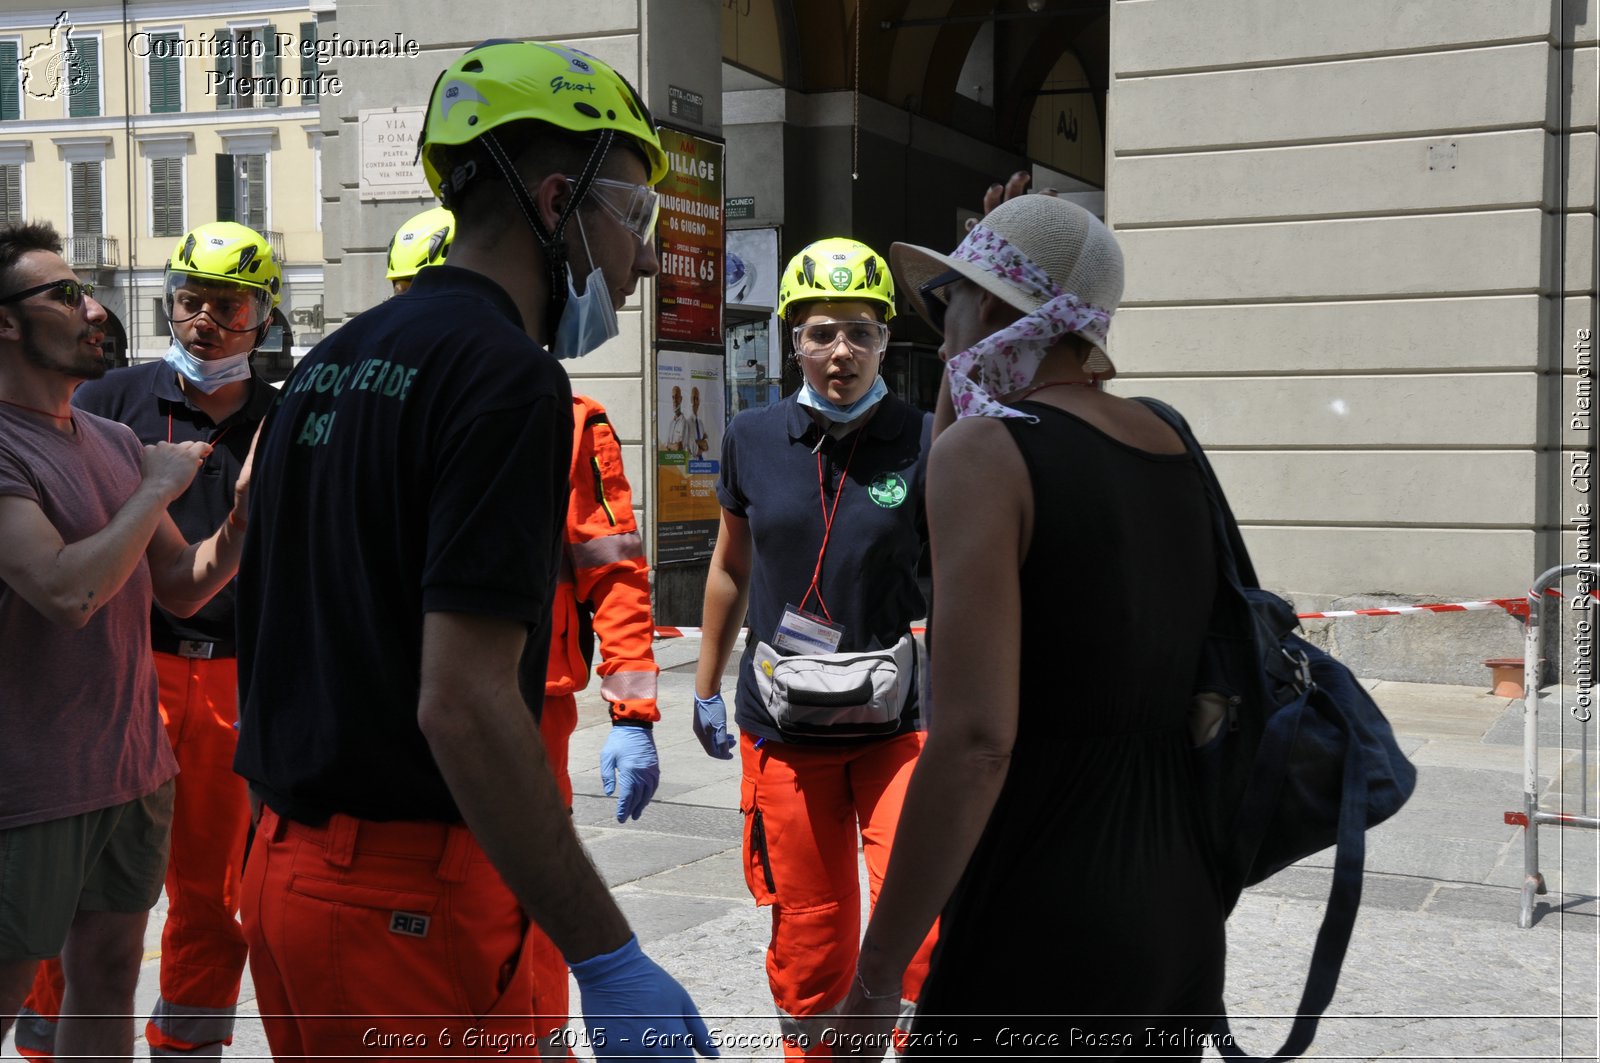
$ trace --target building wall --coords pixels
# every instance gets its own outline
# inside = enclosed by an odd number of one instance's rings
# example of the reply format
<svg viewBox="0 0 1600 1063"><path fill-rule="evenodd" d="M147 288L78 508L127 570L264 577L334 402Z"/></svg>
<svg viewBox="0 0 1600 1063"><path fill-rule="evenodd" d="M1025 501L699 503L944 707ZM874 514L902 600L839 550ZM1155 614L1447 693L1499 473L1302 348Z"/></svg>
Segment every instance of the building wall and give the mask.
<svg viewBox="0 0 1600 1063"><path fill-rule="evenodd" d="M67 192L71 161L102 157L103 230L108 268L92 270L106 302L128 331L132 357L158 357L170 339L153 308L161 293L161 273L177 238L154 233L152 216L151 159L174 156L183 160L183 229L217 218L216 155L233 152L266 154L266 229L281 247L288 267L283 310L307 320L321 300L322 245L316 188L316 103L293 92L282 94L278 106L218 107L215 52L180 57L181 110L151 113L147 32L176 31L185 44L204 52L207 42L243 29L288 34L296 47L301 23L312 19L305 3L130 2L126 25L119 7L71 9L71 40L98 41L101 100L98 116L70 117L66 87L47 100L21 93L21 118L0 124L0 163L20 157L26 215L51 221L66 235L73 227ZM60 7L0 11L0 39L19 39L24 58L35 45L48 45ZM297 54L279 59L281 75L298 76L301 70ZM314 340L315 328L306 327L302 335Z"/></svg>
<svg viewBox="0 0 1600 1063"><path fill-rule="evenodd" d="M1128 256L1127 291L1111 332L1123 393L1154 393L1179 405L1211 449L1264 581L1307 600L1368 594L1453 599L1521 595L1538 573L1572 553L1559 531L1574 505L1562 451L1591 441L1570 429L1574 329L1594 326L1596 98L1594 5L1496 0L1395 4L1386 0L1224 0L1204 6L1169 0L1112 3L1108 216ZM1562 9L1587 10L1582 25L1562 24Z"/></svg>

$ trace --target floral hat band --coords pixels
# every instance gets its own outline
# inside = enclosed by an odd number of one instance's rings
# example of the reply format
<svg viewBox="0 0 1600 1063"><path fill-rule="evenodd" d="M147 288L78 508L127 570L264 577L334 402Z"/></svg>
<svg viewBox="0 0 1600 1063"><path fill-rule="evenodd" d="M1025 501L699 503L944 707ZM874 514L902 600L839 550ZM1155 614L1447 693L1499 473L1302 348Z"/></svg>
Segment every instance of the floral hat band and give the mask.
<svg viewBox="0 0 1600 1063"><path fill-rule="evenodd" d="M1023 389L1031 383L1045 354L1066 334L1080 334L1100 349L1104 349L1112 311L1082 301L1077 294L1063 290L1047 273L1001 235L979 223L949 257L953 261L970 263L1031 300L1041 300L1041 304L1018 320L948 360L947 369L957 419L975 415L1034 419L997 401L996 397Z"/></svg>

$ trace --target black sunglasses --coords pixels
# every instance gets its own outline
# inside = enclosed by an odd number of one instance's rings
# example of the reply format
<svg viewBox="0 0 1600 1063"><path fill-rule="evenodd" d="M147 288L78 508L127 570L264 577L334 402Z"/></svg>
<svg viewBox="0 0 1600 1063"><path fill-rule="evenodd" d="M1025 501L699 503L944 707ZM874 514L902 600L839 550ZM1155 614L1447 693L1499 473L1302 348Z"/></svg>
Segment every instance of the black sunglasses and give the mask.
<svg viewBox="0 0 1600 1063"><path fill-rule="evenodd" d="M941 336L944 332L946 311L948 305L946 300L940 293L943 289L956 282L966 278L958 271L950 270L931 279L919 286L918 291L925 309L925 316L929 323Z"/></svg>
<svg viewBox="0 0 1600 1063"><path fill-rule="evenodd" d="M48 291L55 291L53 298L71 308L79 308L86 296L92 298L96 285L75 280L57 280L16 292L0 298L0 304L12 303Z"/></svg>

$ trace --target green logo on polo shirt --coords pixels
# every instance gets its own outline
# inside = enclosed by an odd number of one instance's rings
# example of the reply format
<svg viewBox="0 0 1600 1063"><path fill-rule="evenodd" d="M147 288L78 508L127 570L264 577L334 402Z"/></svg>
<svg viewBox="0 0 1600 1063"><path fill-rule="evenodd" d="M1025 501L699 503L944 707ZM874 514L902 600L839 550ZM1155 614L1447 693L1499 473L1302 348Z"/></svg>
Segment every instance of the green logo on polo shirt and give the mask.
<svg viewBox="0 0 1600 1063"><path fill-rule="evenodd" d="M837 267L830 272L829 279L836 291L843 292L849 290L853 275L850 269L843 267Z"/></svg>
<svg viewBox="0 0 1600 1063"><path fill-rule="evenodd" d="M904 502L908 494L908 488L906 482L898 473L888 472L879 475L868 487L869 496L874 503L883 508L896 508Z"/></svg>

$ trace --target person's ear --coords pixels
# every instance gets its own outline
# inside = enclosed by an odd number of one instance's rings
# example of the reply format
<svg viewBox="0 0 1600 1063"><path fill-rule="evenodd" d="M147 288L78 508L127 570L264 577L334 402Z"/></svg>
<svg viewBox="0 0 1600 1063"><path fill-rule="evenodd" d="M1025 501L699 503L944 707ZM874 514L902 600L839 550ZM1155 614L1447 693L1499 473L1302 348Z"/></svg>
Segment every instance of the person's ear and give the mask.
<svg viewBox="0 0 1600 1063"><path fill-rule="evenodd" d="M531 190L533 200L547 231L554 232L556 226L572 192L570 183L563 174L553 173L545 176Z"/></svg>
<svg viewBox="0 0 1600 1063"><path fill-rule="evenodd" d="M0 306L0 339L18 341L22 338L22 329L19 312L9 305Z"/></svg>

